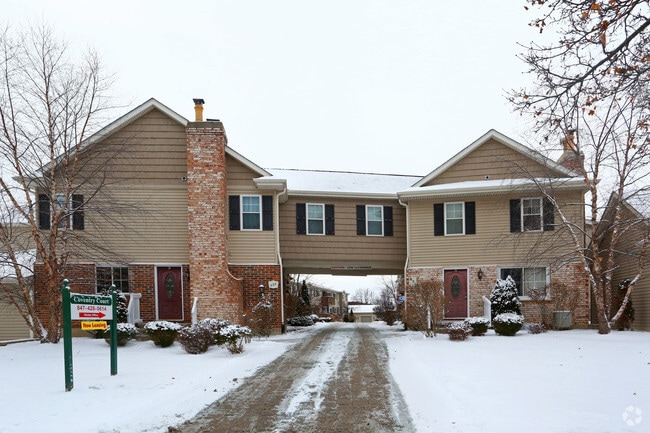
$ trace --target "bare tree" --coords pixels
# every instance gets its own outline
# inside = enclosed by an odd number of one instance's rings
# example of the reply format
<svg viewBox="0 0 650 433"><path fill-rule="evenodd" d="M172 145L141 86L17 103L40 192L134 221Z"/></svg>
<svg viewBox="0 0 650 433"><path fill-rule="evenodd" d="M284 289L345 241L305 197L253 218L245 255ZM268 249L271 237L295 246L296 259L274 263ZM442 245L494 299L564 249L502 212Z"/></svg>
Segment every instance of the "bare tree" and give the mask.
<svg viewBox="0 0 650 433"><path fill-rule="evenodd" d="M444 286L442 280L421 280L414 284L408 287L406 296L407 308L405 322L409 329L421 331L426 337L437 336L437 331L438 323L442 320L444 312Z"/></svg>
<svg viewBox="0 0 650 433"><path fill-rule="evenodd" d="M383 320L390 326L394 325L395 321L400 320L400 312L397 306L396 301L399 290L399 280L395 277L388 277L384 276L382 280L383 283L376 301L376 306L373 310L379 319Z"/></svg>
<svg viewBox="0 0 650 433"><path fill-rule="evenodd" d="M588 190L586 219L588 223L586 231L569 218L567 205L558 203L554 198L554 184L542 181L539 186L560 217L559 224L569 232L575 252L587 273L598 314L599 333L609 333L610 323L620 317L637 281L641 278L650 237L647 231L639 236L640 251L636 275L632 278L623 302L618 311L611 313L612 278L616 267L616 254L624 235L643 221L624 218L623 203L647 201L649 149L650 102L650 10L647 0L625 0L601 2L591 0L579 1L558 0L544 1L529 0L532 9L539 13L530 24L539 29L541 42L531 42L522 58L535 78L535 87L511 92L510 100L521 114L530 114L535 120L535 131L541 134L540 146L547 152L557 151L556 143L562 142L564 152L579 161L573 168L584 177Z"/></svg>
<svg viewBox="0 0 650 433"><path fill-rule="evenodd" d="M81 157L84 141L95 127L100 114L107 107L105 95L111 79L104 75L97 55L90 51L76 63L70 60L65 44L56 39L51 28L41 24L19 33L8 28L0 31L0 149L3 159L0 175L0 243L2 258L18 287L18 292L5 292L8 298L18 309L35 336L44 341L56 342L60 339L61 305L61 283L73 252L69 245L74 241L84 208L96 193L99 186L80 194L80 188L88 186L79 176L82 171L98 173L98 165L91 167ZM42 263L44 287L40 287L37 295L45 307L44 311L37 311L30 276L33 261Z"/></svg>
<svg viewBox="0 0 650 433"><path fill-rule="evenodd" d="M358 302L365 304L375 304L377 301L377 297L374 290L370 288L365 288L361 289L357 289L355 293L351 298L353 301Z"/></svg>

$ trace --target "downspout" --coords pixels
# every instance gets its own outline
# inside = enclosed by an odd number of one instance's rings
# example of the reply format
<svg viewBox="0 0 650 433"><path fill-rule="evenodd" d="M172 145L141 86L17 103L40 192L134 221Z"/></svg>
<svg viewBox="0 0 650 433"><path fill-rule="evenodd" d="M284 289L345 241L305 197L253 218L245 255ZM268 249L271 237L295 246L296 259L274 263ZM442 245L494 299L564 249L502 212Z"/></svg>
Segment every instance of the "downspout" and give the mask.
<svg viewBox="0 0 650 433"><path fill-rule="evenodd" d="M410 262L410 238L411 240L410 231L410 209L407 203L402 202L402 199L398 196L398 203L405 208L406 212L406 230L407 254L405 263L404 268L404 295L405 299L404 304L404 316L407 317L407 307L408 303L407 288L408 282L406 276L407 270L409 266Z"/></svg>
<svg viewBox="0 0 650 433"><path fill-rule="evenodd" d="M279 218L279 208L280 198L285 198L288 194L286 183L285 184L282 192L276 194L276 199L274 204L275 208L274 216L275 220L274 224L277 229L275 234L276 240L276 247L278 263L280 264L281 271L280 280L280 297L281 319L282 329L284 329L285 323L284 300L284 272L283 263L280 251L280 239L279 233L280 229Z"/></svg>

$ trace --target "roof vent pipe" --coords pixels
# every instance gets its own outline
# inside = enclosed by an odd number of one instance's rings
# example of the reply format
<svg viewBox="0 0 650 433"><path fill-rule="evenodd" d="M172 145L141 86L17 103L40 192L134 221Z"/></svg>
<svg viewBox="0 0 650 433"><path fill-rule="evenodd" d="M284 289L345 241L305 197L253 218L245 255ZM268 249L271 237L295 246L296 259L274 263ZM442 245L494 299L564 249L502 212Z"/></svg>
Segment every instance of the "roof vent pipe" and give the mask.
<svg viewBox="0 0 650 433"><path fill-rule="evenodd" d="M195 108L195 121L198 122L202 122L203 120L203 105L205 102L203 99L195 98L194 97L193 101L195 105L194 110Z"/></svg>

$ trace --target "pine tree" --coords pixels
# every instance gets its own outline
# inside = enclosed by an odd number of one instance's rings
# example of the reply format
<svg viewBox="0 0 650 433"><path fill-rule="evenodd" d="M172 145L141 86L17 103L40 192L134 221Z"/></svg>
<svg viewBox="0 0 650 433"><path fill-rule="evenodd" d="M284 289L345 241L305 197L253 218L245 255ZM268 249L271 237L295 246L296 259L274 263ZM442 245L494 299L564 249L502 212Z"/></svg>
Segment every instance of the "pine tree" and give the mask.
<svg viewBox="0 0 650 433"><path fill-rule="evenodd" d="M494 319L498 314L511 312L521 316L521 303L518 297L516 285L515 281L509 276L504 280L498 279L494 288L490 296L491 308L491 318Z"/></svg>

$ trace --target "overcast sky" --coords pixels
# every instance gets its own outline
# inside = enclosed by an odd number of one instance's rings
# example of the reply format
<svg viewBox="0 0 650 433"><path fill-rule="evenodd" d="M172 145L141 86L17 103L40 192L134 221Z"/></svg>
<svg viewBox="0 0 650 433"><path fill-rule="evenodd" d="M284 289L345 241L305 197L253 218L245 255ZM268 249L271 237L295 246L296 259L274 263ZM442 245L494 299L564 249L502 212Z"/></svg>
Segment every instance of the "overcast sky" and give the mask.
<svg viewBox="0 0 650 433"><path fill-rule="evenodd" d="M75 52L90 46L100 53L107 71L115 74L116 80L111 92L124 107L114 114L119 115L153 97L188 119L194 119L192 98L205 98L205 117L223 120L231 147L264 168L292 168L425 175L492 128L523 142L527 121L512 111L504 96L507 90L526 84L525 65L515 57L521 50L517 43L527 43L537 35L527 24L532 17L521 0L474 0L452 1L416 0L241 0L179 1L3 0L2 20L11 26L24 27L29 21L50 23Z"/></svg>

